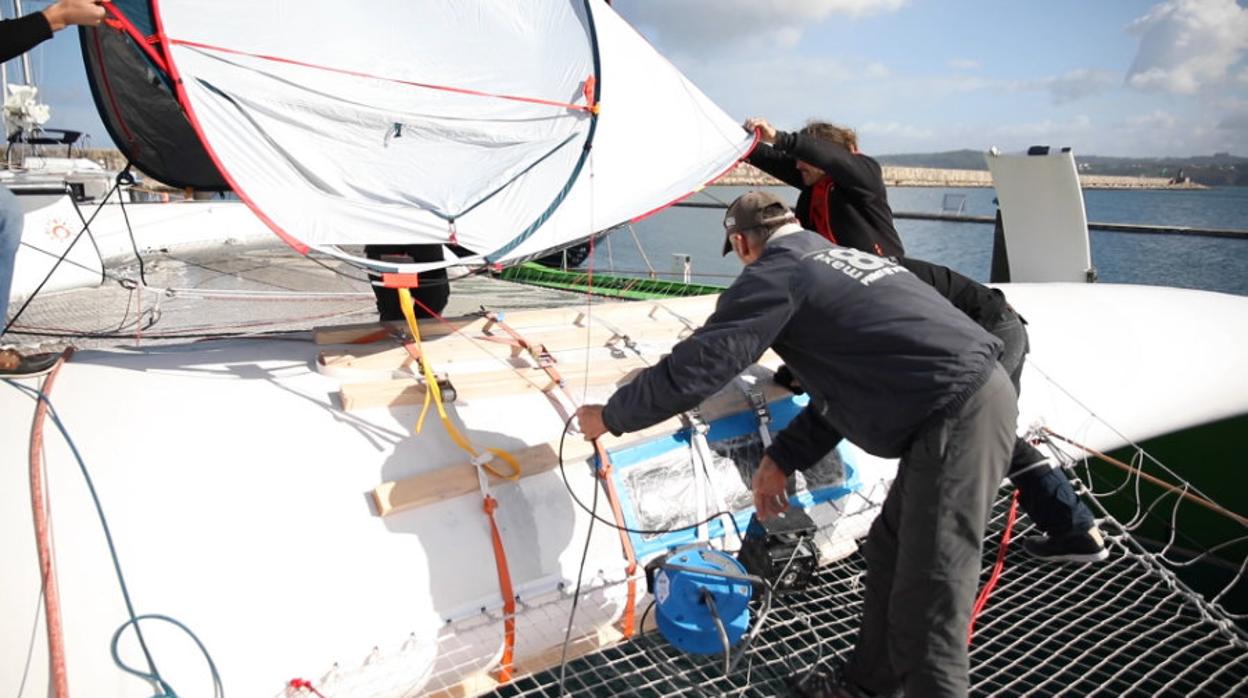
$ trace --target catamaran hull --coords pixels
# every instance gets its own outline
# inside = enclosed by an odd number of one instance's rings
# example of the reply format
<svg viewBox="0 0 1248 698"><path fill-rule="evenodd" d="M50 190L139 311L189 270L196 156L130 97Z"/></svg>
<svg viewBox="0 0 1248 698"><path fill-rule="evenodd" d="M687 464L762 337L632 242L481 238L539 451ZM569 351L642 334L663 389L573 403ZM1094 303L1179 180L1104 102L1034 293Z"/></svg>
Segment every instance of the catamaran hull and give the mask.
<svg viewBox="0 0 1248 698"><path fill-rule="evenodd" d="M417 436L418 403L344 411L336 394L349 377L318 372L317 348L310 342L255 339L80 353L62 367L48 398L94 483L137 614L169 615L191 628L210 653L232 695L282 695L291 679L308 679L329 695L411 695L454 687L466 693L491 686L505 640L496 553L480 491L458 494L379 518L367 494L377 486L467 462L431 414ZM1248 411L1248 299L1205 292L1082 284L1009 286L1010 301L1030 322L1033 350L1024 381L1020 430L1036 422L1101 450ZM149 696L152 687L114 666L108 647L128 615L92 498L68 441L49 422L43 429L45 475L69 688L95 696ZM544 472L490 487L517 606L516 657L538 668L556 662L590 518L570 500L551 450ZM9 621L0 632L0 686L26 685L26 694L47 695L50 672L28 470L34 401L28 391L0 384L0 504L0 611ZM558 442L565 420L543 393L530 391L461 396L452 415L474 444L513 451ZM626 564L616 532L600 524L593 532L574 637L615 638L627 605ZM165 622L142 621L145 638L163 678L183 695L206 695L212 681L204 658L191 639ZM894 464L854 453L862 495L879 503ZM566 477L583 502L592 502L596 481L583 457L570 461ZM448 367L453 376L500 368L493 359L464 355ZM126 664L147 671L132 629L122 632L120 655ZM712 309L713 297L681 301L684 316L701 318ZM586 364L584 353L561 364L570 379ZM587 390L586 400L602 400L614 388L604 384ZM606 350L590 349L594 365L613 360Z"/></svg>

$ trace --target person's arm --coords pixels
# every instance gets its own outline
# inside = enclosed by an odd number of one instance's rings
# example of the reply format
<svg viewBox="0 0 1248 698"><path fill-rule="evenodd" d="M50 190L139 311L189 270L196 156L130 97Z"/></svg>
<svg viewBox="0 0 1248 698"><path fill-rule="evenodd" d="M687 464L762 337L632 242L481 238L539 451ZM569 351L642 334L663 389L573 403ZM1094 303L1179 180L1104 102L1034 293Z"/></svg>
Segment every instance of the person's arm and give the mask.
<svg viewBox="0 0 1248 698"><path fill-rule="evenodd" d="M798 470L804 470L817 462L841 441L843 437L836 429L820 416L813 400L775 437L765 454L788 476Z"/></svg>
<svg viewBox="0 0 1248 698"><path fill-rule="evenodd" d="M0 21L0 62L7 61L24 53L46 40L52 38L54 32L74 24L94 26L99 24L105 16L105 11L102 5L105 0L61 0L39 12L34 12L17 19Z"/></svg>
<svg viewBox="0 0 1248 698"><path fill-rule="evenodd" d="M747 162L774 177L793 187L802 188L804 183L796 166L796 159L791 156L777 150L768 144L760 142L747 158Z"/></svg>
<svg viewBox="0 0 1248 698"><path fill-rule="evenodd" d="M764 117L750 117L744 123L744 128L751 132L757 131L759 135L759 142L746 161L772 176L796 188L802 188L804 183L796 164L796 159L790 155L776 150L773 145L777 131Z"/></svg>
<svg viewBox="0 0 1248 698"><path fill-rule="evenodd" d="M671 354L655 365L642 372L612 396L602 413L603 427L615 434L639 430L695 407L760 358L786 324L793 311L786 274L781 270L765 270L759 262L746 269L733 285L721 295L716 311L700 329L673 347Z"/></svg>
<svg viewBox="0 0 1248 698"><path fill-rule="evenodd" d="M809 135L781 131L777 133L774 148L779 151L820 169L827 173L839 188L856 190L864 195L873 196L884 188L881 173L873 167L870 159L853 153L844 146Z"/></svg>
<svg viewBox="0 0 1248 698"><path fill-rule="evenodd" d="M40 43L52 37L53 33L50 25L43 12L36 12L17 19L0 21L0 62L7 61L24 53Z"/></svg>
<svg viewBox="0 0 1248 698"><path fill-rule="evenodd" d="M97 26L102 22L106 15L103 4L109 0L60 0L42 11L47 20L53 33L71 25Z"/></svg>

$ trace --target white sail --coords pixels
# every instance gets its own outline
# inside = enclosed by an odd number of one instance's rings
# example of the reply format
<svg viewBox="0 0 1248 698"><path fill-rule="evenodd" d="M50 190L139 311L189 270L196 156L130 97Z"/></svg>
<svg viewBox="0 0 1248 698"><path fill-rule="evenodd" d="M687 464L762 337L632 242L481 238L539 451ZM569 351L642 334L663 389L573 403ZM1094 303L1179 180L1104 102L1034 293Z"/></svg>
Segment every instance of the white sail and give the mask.
<svg viewBox="0 0 1248 698"><path fill-rule="evenodd" d="M519 3L460 0L414 3L402 0L361 3L167 0L156 5L160 29L187 108L203 141L237 192L287 241L312 247L369 243L426 244L457 243L494 263L523 258L583 238L669 204L723 173L748 152L752 138L600 0L544 0Z"/></svg>

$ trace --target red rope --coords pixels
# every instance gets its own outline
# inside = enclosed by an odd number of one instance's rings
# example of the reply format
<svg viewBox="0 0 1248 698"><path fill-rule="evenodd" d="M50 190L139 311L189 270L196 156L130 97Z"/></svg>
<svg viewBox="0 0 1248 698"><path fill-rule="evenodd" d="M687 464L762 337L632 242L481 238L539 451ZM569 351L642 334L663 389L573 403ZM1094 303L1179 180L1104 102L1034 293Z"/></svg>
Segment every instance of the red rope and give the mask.
<svg viewBox="0 0 1248 698"><path fill-rule="evenodd" d="M323 694L317 690L313 684L307 680L299 678L289 680L288 685L290 689L299 690L304 690L310 692L319 698L326 698Z"/></svg>
<svg viewBox="0 0 1248 698"><path fill-rule="evenodd" d="M169 74L168 66L161 56L153 48L154 44L159 43L157 37L144 36L133 23L110 3L104 3L103 7L108 14L112 15L112 19L105 20L107 25L130 36L138 48L164 73Z"/></svg>
<svg viewBox="0 0 1248 698"><path fill-rule="evenodd" d="M32 424L29 451L29 470L32 511L44 598L50 671L53 694L56 698L68 698L69 694L64 635L58 586L56 576L54 552L52 548L50 522L50 499L45 496L42 466L43 458L43 427L49 404L41 398L37 403ZM50 393L60 368L74 354L71 348L66 349L43 382L40 391L42 396Z"/></svg>
<svg viewBox="0 0 1248 698"><path fill-rule="evenodd" d="M485 97L557 107L570 110L597 113L599 106L591 104L582 105L540 98L501 94L406 80L310 63L282 57L248 52L202 43L177 39L167 39L171 45L178 45L243 56L274 62L305 67L350 76L379 80L419 88L443 91L472 96Z"/></svg>
<svg viewBox="0 0 1248 698"><path fill-rule="evenodd" d="M981 591L976 601L968 628L968 646L973 639L975 622L978 616L986 606L989 597L999 578L1004 566L1004 561L1017 513L1019 497L1019 491L1015 489L1008 514L1006 525L999 546L997 559L990 578L985 586Z"/></svg>

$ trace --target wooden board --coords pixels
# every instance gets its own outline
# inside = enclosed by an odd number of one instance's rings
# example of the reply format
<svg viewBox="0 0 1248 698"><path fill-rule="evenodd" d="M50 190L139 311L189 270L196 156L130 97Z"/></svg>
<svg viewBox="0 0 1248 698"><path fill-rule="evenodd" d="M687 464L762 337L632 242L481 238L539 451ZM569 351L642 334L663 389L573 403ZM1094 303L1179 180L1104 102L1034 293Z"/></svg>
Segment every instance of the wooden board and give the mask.
<svg viewBox="0 0 1248 698"><path fill-rule="evenodd" d="M555 389L554 383L546 372L538 368L518 368L507 370L457 374L450 376L450 381L455 390L456 400L468 400L542 392ZM425 390L423 380L414 378L344 384L339 391L341 406L345 411L423 403ZM622 385L635 373L648 365L635 356L594 362L588 372L583 369L564 377L567 391L578 392L589 386Z"/></svg>
<svg viewBox="0 0 1248 698"><path fill-rule="evenodd" d="M532 366L533 362L525 351L515 344L507 342L509 336L498 330L489 335L478 332L446 336L422 343L421 350L437 370L449 369L453 364L493 359L516 366ZM561 327L544 327L527 329L522 335L527 343L544 346L552 354L568 351L582 351L588 348L616 348L622 353L631 354L617 333L603 325L595 323L589 328ZM403 347L372 344L323 350L318 357L319 364L331 370L346 369L368 371L395 370L413 364L412 359ZM627 330L628 338L638 343L671 345L687 335L682 324L674 320L634 322Z"/></svg>
<svg viewBox="0 0 1248 698"><path fill-rule="evenodd" d="M466 462L434 470L401 480L382 483L372 493L377 512L382 516L479 491L476 467ZM546 472L558 466L558 440L511 452L520 464L522 478ZM735 384L730 386L703 402L700 409L703 418L710 421L751 409L746 396ZM643 430L618 437L606 435L601 439L609 451L677 431L683 427L679 419L675 417ZM585 460L594 453L593 445L577 435L569 435L564 441L564 464ZM757 385L769 403L792 395L787 390L768 381ZM490 476L491 487L502 484L508 480ZM477 444L483 448L489 444Z"/></svg>
<svg viewBox="0 0 1248 698"><path fill-rule="evenodd" d="M718 296L710 295L652 301L610 302L560 308L504 312L504 321L516 330L540 326L562 325L583 326L593 323L593 317L621 325L651 317L656 318L667 317L679 321L683 318L695 327L701 325L714 309ZM339 344L356 342L390 326L402 327L404 323L382 323L378 322L317 328L313 334L316 344ZM478 315L438 320L419 320L418 324L422 337L433 338L458 332L476 332L488 322Z"/></svg>

